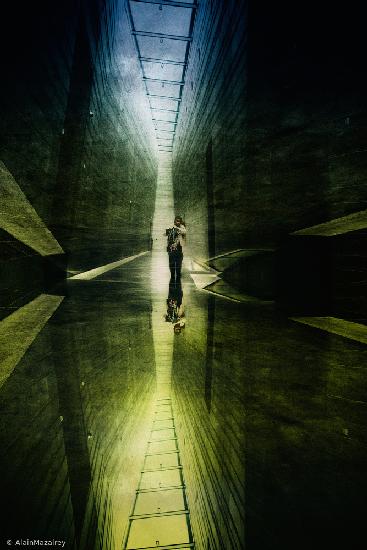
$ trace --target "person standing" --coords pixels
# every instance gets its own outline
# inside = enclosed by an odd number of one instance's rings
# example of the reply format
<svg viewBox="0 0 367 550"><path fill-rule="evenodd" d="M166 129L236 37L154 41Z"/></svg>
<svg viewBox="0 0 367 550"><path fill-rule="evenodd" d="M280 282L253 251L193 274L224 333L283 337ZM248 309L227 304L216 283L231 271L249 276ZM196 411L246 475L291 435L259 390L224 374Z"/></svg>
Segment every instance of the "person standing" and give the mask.
<svg viewBox="0 0 367 550"><path fill-rule="evenodd" d="M176 282L180 281L183 256L183 246L186 235L186 228L181 216L175 216L174 225L166 231L167 235L167 249L169 260L169 266L171 274L171 281Z"/></svg>

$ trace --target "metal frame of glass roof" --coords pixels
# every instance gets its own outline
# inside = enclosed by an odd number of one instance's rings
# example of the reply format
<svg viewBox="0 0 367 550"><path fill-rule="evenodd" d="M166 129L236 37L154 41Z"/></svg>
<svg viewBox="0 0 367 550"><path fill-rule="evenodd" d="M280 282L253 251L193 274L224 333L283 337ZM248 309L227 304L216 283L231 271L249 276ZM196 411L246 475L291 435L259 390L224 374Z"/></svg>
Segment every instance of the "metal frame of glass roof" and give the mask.
<svg viewBox="0 0 367 550"><path fill-rule="evenodd" d="M163 79L159 78L145 77L144 75L143 80L146 81L160 82L167 83L182 86L186 82L182 81L178 81Z"/></svg>
<svg viewBox="0 0 367 550"><path fill-rule="evenodd" d="M167 5L175 7L192 8L196 7L197 5L197 0L193 0L190 2L182 2L174 0L132 0L132 1L141 3L156 4L163 5Z"/></svg>
<svg viewBox="0 0 367 550"><path fill-rule="evenodd" d="M151 111L170 112L168 113L179 113L179 110L162 109L158 108L152 108L151 106Z"/></svg>
<svg viewBox="0 0 367 550"><path fill-rule="evenodd" d="M188 36L174 35L170 34L160 33L148 31L137 31L135 30L131 33L136 36L142 36L155 37L155 38L175 40L191 42L192 38ZM132 1L138 1L136 0L129 0Z"/></svg>
<svg viewBox="0 0 367 550"><path fill-rule="evenodd" d="M172 152L177 122L179 116L183 90L184 85L196 11L198 0L188 0L184 1L172 0L127 0L127 10L131 28L131 32L134 38L146 91L156 132L156 137L159 151ZM173 80L169 78L146 76L146 72L154 71L154 63L162 75L166 66L182 67L182 78L178 80ZM175 46L172 57L179 56L182 49L182 59L170 59L167 53L161 57L157 57L156 53L166 41L182 41L186 45L184 51L179 45ZM144 48L146 54L142 56L138 38L144 40L144 36L157 42L155 50L150 57L147 44ZM177 103L177 110L152 106L151 97L158 101L170 100ZM161 94L156 89L161 82L163 90L165 85L172 86L170 95ZM176 114L175 121L165 120L159 117L160 112L172 113ZM149 30L145 30L151 16L156 17L152 22L152 26L162 24L163 28ZM172 33L172 27L177 26L177 30L187 30L186 34L178 33ZM159 128L160 122L172 126L172 130ZM171 69L171 75L181 77L180 71ZM162 132L173 135L166 138L158 137ZM158 10L163 14L155 14L153 5L158 5ZM162 140L172 141L170 144L159 143ZM164 20L168 26L170 32L166 32ZM135 11L135 6L139 6L139 10ZM179 12L182 17L180 22ZM177 96L172 95L176 93L177 86ZM154 91L159 93L150 93Z"/></svg>
<svg viewBox="0 0 367 550"><path fill-rule="evenodd" d="M158 95L152 94L147 93L148 98L149 97L157 98L170 99L179 102L181 102L181 98L177 98L173 96Z"/></svg>
<svg viewBox="0 0 367 550"><path fill-rule="evenodd" d="M162 63L162 59L154 58L152 58L140 57L140 61L144 62L161 63ZM169 60L164 60L164 63L166 64L175 65L184 66L187 64L184 62L175 61Z"/></svg>

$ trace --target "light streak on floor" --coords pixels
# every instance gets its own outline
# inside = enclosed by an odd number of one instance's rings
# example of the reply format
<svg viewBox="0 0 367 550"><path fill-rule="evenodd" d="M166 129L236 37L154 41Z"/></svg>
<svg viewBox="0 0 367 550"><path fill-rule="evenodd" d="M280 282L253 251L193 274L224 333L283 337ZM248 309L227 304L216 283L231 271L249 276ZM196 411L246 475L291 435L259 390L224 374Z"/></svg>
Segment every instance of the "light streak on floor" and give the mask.
<svg viewBox="0 0 367 550"><path fill-rule="evenodd" d="M115 269L140 257L148 253L148 251L145 251L138 254L128 257L122 259L114 262L109 263L104 265L78 274L68 278L68 280L90 280L111 270Z"/></svg>

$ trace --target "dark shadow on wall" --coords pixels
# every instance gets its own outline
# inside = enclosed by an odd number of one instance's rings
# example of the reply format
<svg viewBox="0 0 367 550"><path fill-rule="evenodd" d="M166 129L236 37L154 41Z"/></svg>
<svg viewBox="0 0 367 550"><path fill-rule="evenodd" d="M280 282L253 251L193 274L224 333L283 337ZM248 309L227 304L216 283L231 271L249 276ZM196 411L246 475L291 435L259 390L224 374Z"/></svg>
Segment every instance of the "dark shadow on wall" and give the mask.
<svg viewBox="0 0 367 550"><path fill-rule="evenodd" d="M348 320L366 323L367 319L367 306L366 297L367 293L366 242L366 229L328 237L316 236L290 236L283 246L277 250L275 255L276 275L276 290L275 295L278 305L288 313L294 315L314 315L342 317Z"/></svg>
<svg viewBox="0 0 367 550"><path fill-rule="evenodd" d="M330 241L322 237L295 236L290 238L275 252L275 296L278 306L290 314L297 315L330 315L332 308L332 269Z"/></svg>
<svg viewBox="0 0 367 550"><path fill-rule="evenodd" d="M230 285L244 293L265 300L270 300L274 299L275 291L275 277L274 252L258 251L253 251L253 254L239 258L221 273L220 277Z"/></svg>
<svg viewBox="0 0 367 550"><path fill-rule="evenodd" d="M215 256L216 250L215 220L215 212L214 189L213 166L213 147L212 140L210 140L207 146L206 153L206 176L207 198L207 209L208 243L208 251L209 257Z"/></svg>
<svg viewBox="0 0 367 550"><path fill-rule="evenodd" d="M64 127L62 131L58 165L58 170L54 192L52 210L52 225L72 225L77 223L78 217L77 209L80 202L80 182L84 153L85 138L89 113L94 74L89 42L84 14L79 12L79 19L76 37L74 54L68 99L65 115Z"/></svg>
<svg viewBox="0 0 367 550"><path fill-rule="evenodd" d="M332 263L332 303L333 315L338 316L354 321L367 324L367 252L366 248L367 230L365 229L330 238L331 255Z"/></svg>
<svg viewBox="0 0 367 550"><path fill-rule="evenodd" d="M366 229L333 236L301 235L291 235L284 239L283 244L273 251L245 250L212 260L209 265L220 271L220 277L233 288L244 294L266 300L274 300L278 308L288 315L335 316L362 323L367 322L367 277L365 244L366 240Z"/></svg>
<svg viewBox="0 0 367 550"><path fill-rule="evenodd" d="M58 350L58 356L54 364L60 417L62 424L64 442L70 488L70 494L73 510L76 542L79 549L86 514L92 476L90 459L88 447L88 431L85 424L85 413L82 393L84 384L80 375L79 366L79 359L76 355L74 343L77 332L71 323L69 325L61 307L52 320L51 325L53 332L53 347ZM95 511L93 506L93 514L89 513L95 517Z"/></svg>
<svg viewBox="0 0 367 550"><path fill-rule="evenodd" d="M211 412L212 396L213 363L214 359L214 332L215 310L215 298L209 294L207 305L207 335L206 346L205 369L205 403L209 414Z"/></svg>

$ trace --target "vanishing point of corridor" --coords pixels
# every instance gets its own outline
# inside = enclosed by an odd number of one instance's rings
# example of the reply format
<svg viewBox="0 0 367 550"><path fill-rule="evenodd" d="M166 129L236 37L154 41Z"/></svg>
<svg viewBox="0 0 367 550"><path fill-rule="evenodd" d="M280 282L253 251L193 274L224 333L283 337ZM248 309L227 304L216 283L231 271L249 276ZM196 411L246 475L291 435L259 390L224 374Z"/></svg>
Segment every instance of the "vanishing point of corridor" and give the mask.
<svg viewBox="0 0 367 550"><path fill-rule="evenodd" d="M271 4L256 0L43 0L36 3L12 3L2 8L0 114L0 469L0 548L58 547L70 550L359 550L365 547L367 432L367 275L366 96L362 18L333 6L311 6L309 2Z"/></svg>

